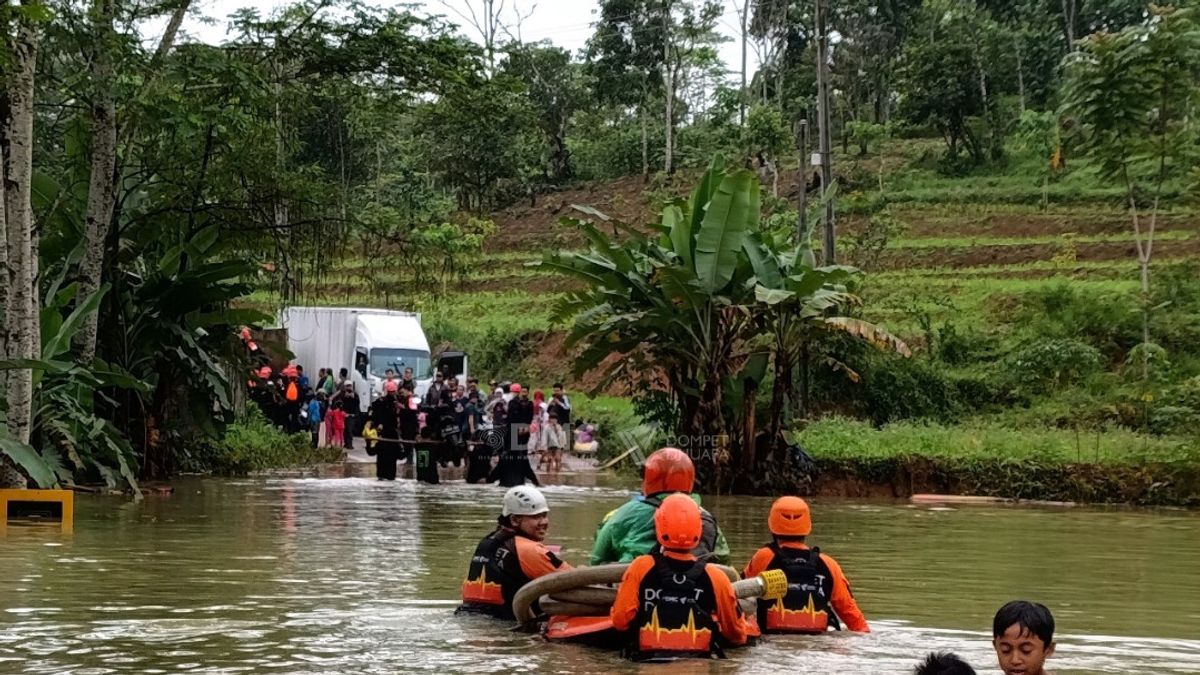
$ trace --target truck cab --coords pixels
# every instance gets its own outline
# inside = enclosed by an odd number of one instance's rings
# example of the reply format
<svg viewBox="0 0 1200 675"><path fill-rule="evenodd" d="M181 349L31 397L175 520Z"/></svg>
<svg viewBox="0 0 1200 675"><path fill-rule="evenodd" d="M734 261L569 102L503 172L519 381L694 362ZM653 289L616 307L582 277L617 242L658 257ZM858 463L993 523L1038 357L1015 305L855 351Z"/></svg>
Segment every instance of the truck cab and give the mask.
<svg viewBox="0 0 1200 675"><path fill-rule="evenodd" d="M417 383L416 395L423 395L430 382L429 378L431 359L429 345L416 315L382 314L358 314L355 330L355 372L353 376L356 386L369 393L369 399L373 400L383 394L383 383L388 369L393 370L396 381L403 380L405 369L411 368Z"/></svg>

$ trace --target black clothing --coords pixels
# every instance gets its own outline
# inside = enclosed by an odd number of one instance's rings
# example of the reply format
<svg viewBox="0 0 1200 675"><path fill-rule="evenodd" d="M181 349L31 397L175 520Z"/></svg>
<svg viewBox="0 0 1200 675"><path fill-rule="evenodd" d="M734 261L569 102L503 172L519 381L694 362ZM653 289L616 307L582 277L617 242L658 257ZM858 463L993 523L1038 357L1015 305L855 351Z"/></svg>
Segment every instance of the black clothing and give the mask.
<svg viewBox="0 0 1200 675"><path fill-rule="evenodd" d="M705 563L693 560L679 560L656 552L653 556L656 566L641 579L638 596L643 599L633 626L637 629L632 638L632 652L635 659L677 658L683 656L708 657L714 652L715 638L720 633L713 617L717 612L716 597L712 582L707 573ZM682 648L666 642L657 643L663 633L641 630L647 626L661 627L667 632L674 632L683 627L708 631L703 639L692 638L696 648Z"/></svg>
<svg viewBox="0 0 1200 675"><path fill-rule="evenodd" d="M374 443L376 458L377 478L384 480L396 480L396 462L400 453L398 429L397 401L394 395L388 394L374 401L371 405L369 413L369 421L378 432L380 440Z"/></svg>
<svg viewBox="0 0 1200 675"><path fill-rule="evenodd" d="M498 618L513 619L511 605L517 591L530 580L521 567L514 539L516 531L505 527L499 527L479 542L472 558L462 591L463 603L455 612L473 612L487 614Z"/></svg>
<svg viewBox="0 0 1200 675"><path fill-rule="evenodd" d="M831 605L835 578L821 557L819 548L802 549L784 548L774 541L766 545L774 554L766 569L780 569L785 572L788 582L788 592L781 600L759 600L757 610L759 627L765 632L822 634L831 625L840 630L840 623Z"/></svg>
<svg viewBox="0 0 1200 675"><path fill-rule="evenodd" d="M500 487L512 487L522 485L528 480L536 486L541 485L529 461L527 452L520 450L509 450L501 452L499 461L488 477L488 482L499 482Z"/></svg>
<svg viewBox="0 0 1200 675"><path fill-rule="evenodd" d="M530 434L528 429L534 418L534 403L530 400L516 397L509 402L507 409L509 427L515 427L515 436L516 445L515 450L527 450Z"/></svg>

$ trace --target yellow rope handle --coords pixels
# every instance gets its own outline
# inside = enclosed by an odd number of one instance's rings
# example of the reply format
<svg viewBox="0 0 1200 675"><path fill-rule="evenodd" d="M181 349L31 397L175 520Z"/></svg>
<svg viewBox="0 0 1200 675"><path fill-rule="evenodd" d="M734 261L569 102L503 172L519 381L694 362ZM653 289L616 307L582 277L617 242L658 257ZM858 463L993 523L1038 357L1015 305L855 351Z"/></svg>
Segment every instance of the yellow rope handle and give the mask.
<svg viewBox="0 0 1200 675"><path fill-rule="evenodd" d="M777 569L767 570L759 574L758 577L762 582L764 590L761 597L765 599L775 600L783 598L788 593L788 583L786 574L783 570Z"/></svg>

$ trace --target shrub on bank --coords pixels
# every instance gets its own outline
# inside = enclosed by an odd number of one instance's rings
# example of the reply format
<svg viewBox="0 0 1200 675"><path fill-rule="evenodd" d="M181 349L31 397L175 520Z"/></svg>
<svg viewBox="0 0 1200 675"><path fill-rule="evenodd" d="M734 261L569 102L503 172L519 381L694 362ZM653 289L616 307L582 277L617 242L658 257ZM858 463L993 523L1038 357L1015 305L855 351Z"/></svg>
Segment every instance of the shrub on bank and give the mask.
<svg viewBox="0 0 1200 675"><path fill-rule="evenodd" d="M955 427L926 424L898 423L877 430L867 423L839 418L829 418L812 424L795 435L815 459L819 471L814 490L817 494L906 497L919 492L978 495L1021 499L1182 506L1200 506L1200 447L1195 440L1155 438L1123 431L1083 434L1053 429L1014 429L991 424L973 424ZM774 485L776 491L794 491L798 486Z"/></svg>
<svg viewBox="0 0 1200 675"><path fill-rule="evenodd" d="M183 470L191 472L208 472L224 475L242 475L272 469L304 467L339 461L343 452L341 448L312 448L310 433L285 434L276 429L253 404L249 404L245 415L226 427L223 436L190 454Z"/></svg>
<svg viewBox="0 0 1200 675"><path fill-rule="evenodd" d="M1195 440L1183 438L1155 437L1122 430L1108 430L1101 433L1076 433L1072 430L1013 428L993 423L975 422L954 426L933 423L899 422L876 428L867 422L832 416L813 423L796 433L796 437L815 459L863 459L920 456L934 458L1032 460L1056 463L1129 464L1184 461L1200 464L1200 448Z"/></svg>

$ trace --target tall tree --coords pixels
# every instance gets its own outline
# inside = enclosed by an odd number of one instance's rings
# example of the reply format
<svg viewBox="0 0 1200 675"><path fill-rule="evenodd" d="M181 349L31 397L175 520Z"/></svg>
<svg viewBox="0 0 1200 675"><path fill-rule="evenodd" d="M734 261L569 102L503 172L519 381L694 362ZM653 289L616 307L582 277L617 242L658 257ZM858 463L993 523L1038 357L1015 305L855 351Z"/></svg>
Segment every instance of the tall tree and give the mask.
<svg viewBox="0 0 1200 675"><path fill-rule="evenodd" d="M31 192L33 175L35 78L42 23L48 16L46 8L33 0L23 0L18 8L7 4L1 9L5 55L0 64L4 69L4 91L0 106L0 154L3 158L4 204L7 242L6 261L8 295L6 302L4 322L7 334L7 359L36 359L40 352L37 275L38 263L38 239L35 227ZM33 374L31 369L19 369L10 373L7 384L9 431L19 443L27 444L30 439L32 412Z"/></svg>
<svg viewBox="0 0 1200 675"><path fill-rule="evenodd" d="M590 97L582 66L572 62L568 51L545 44L521 44L510 47L502 67L503 72L524 83L527 97L547 146L545 154L544 179L552 184L562 184L574 176L567 139L573 114L585 106Z"/></svg>
<svg viewBox="0 0 1200 675"><path fill-rule="evenodd" d="M1066 111L1078 121L1085 150L1099 161L1102 176L1120 186L1125 195L1139 269L1143 339L1140 359L1143 379L1147 378L1151 353L1151 265L1161 201L1170 182L1179 180L1198 167L1195 152L1200 135L1194 116L1200 103L1200 25L1193 10L1154 6L1150 18L1141 25L1129 27L1117 33L1097 33L1081 40L1079 56L1068 61L1068 78L1064 93Z"/></svg>
<svg viewBox="0 0 1200 675"><path fill-rule="evenodd" d="M666 50L661 11L662 0L601 0L594 34L589 38L585 53L588 73L594 78L596 98L606 103L633 110L641 128L643 176L648 176L650 170L648 117L650 105L663 91L663 72Z"/></svg>
<svg viewBox="0 0 1200 675"><path fill-rule="evenodd" d="M113 23L117 0L94 0L91 10L91 42L92 52L90 56L91 94L91 165L85 221L85 248L79 271L80 298L87 298L99 287L106 240L112 217L114 204L114 172L116 167L117 139L117 123L113 89L114 83L113 55L116 38ZM90 313L76 338L77 360L87 365L94 357L96 346L98 314Z"/></svg>

